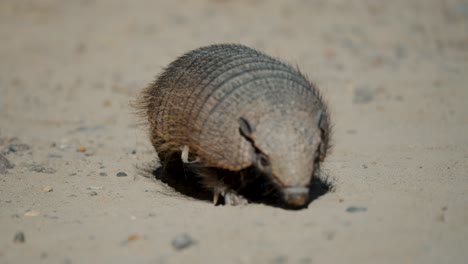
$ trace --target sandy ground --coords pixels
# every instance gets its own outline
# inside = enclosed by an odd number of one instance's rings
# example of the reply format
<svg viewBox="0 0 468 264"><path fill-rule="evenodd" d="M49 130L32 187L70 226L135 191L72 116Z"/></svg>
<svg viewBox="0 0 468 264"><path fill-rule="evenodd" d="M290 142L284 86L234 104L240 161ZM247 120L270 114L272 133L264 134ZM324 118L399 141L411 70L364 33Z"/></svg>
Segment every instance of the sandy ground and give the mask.
<svg viewBox="0 0 468 264"><path fill-rule="evenodd" d="M468 3L460 1L226 1L53 1L2 0L0 4L0 149L4 158L0 158L0 263L389 263L466 263L468 254ZM333 150L323 168L334 182L337 189L313 201L306 210L290 211L260 204L237 207L217 206L175 193L163 184L140 176L136 167L155 159L155 154L128 104L140 89L150 82L163 67L182 53L200 46L219 42L233 42L247 44L297 65L318 84L330 106L334 125ZM178 251L171 243L185 233L193 242ZM126 177L116 177L117 172L126 172Z"/></svg>

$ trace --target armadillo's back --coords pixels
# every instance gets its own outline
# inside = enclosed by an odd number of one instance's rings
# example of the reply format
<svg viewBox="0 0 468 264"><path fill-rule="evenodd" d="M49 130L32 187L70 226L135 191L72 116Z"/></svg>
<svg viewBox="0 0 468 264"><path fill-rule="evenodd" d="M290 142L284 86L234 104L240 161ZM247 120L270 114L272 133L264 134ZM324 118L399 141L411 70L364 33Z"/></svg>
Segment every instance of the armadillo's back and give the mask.
<svg viewBox="0 0 468 264"><path fill-rule="evenodd" d="M255 127L273 113L286 116L291 115L295 112L310 113L311 119L303 122L312 122L313 115L323 106L316 90L298 71L288 65L257 51L241 45L213 45L189 52L169 65L155 83L145 91L142 101L147 112L153 141L157 151L161 148L179 148L186 144L208 165L233 170L239 170L251 164L251 148L246 140L242 138L239 132L239 117L247 118ZM277 126L281 126L280 119Z"/></svg>

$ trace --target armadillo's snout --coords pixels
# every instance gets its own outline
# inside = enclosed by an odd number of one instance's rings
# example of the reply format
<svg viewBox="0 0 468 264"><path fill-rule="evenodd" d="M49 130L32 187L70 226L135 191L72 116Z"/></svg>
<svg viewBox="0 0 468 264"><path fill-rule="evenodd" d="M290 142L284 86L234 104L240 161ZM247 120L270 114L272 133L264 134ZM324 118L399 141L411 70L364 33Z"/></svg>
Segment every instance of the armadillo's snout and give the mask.
<svg viewBox="0 0 468 264"><path fill-rule="evenodd" d="M285 199L286 203L292 206L296 207L300 207L305 206L308 201L309 197L309 189L305 187L288 187L283 190L284 201Z"/></svg>

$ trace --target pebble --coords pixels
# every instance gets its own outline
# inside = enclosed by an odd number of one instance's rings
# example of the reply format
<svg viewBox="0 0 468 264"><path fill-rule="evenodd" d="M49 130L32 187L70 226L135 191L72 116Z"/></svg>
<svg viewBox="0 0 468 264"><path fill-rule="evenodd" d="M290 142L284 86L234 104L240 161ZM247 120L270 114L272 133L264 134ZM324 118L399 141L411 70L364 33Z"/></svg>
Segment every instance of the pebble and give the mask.
<svg viewBox="0 0 468 264"><path fill-rule="evenodd" d="M39 211L31 210L26 212L25 211L24 216L31 217L39 216L40 214L40 212Z"/></svg>
<svg viewBox="0 0 468 264"><path fill-rule="evenodd" d="M172 240L172 246L177 250L181 250L189 247L195 243L195 242L189 235L184 233L177 236Z"/></svg>
<svg viewBox="0 0 468 264"><path fill-rule="evenodd" d="M49 153L48 156L48 158L62 158L62 155L57 154L53 153Z"/></svg>
<svg viewBox="0 0 468 264"><path fill-rule="evenodd" d="M30 149L29 145L25 144L17 143L13 143L8 145L8 150L11 152L18 152L25 151Z"/></svg>
<svg viewBox="0 0 468 264"><path fill-rule="evenodd" d="M107 176L107 173L105 172L101 172L100 171L99 176Z"/></svg>
<svg viewBox="0 0 468 264"><path fill-rule="evenodd" d="M25 243L25 236L23 232L21 231L19 231L15 234L13 242L14 241L16 243Z"/></svg>
<svg viewBox="0 0 468 264"><path fill-rule="evenodd" d="M130 242L131 241L136 241L140 239L140 236L137 234L133 234L129 236L128 236L127 240Z"/></svg>
<svg viewBox="0 0 468 264"><path fill-rule="evenodd" d="M362 87L357 87L354 92L354 94L353 103L358 104L365 104L370 102L374 99L374 95L370 88L366 86L360 86Z"/></svg>
<svg viewBox="0 0 468 264"><path fill-rule="evenodd" d="M86 148L84 146L80 146L75 150L78 152L82 153L86 152Z"/></svg>
<svg viewBox="0 0 468 264"><path fill-rule="evenodd" d="M45 186L42 190L42 192L47 193L48 192L52 192L53 190L54 189L50 186Z"/></svg>
<svg viewBox="0 0 468 264"><path fill-rule="evenodd" d="M362 212L366 212L367 210L367 208L365 207L355 206L351 206L347 208L346 211L347 212L351 213Z"/></svg>
<svg viewBox="0 0 468 264"><path fill-rule="evenodd" d="M95 191L92 191L88 194L91 196L96 196L99 194Z"/></svg>
<svg viewBox="0 0 468 264"><path fill-rule="evenodd" d="M119 172L115 175L118 177L125 177L128 175L124 172Z"/></svg>

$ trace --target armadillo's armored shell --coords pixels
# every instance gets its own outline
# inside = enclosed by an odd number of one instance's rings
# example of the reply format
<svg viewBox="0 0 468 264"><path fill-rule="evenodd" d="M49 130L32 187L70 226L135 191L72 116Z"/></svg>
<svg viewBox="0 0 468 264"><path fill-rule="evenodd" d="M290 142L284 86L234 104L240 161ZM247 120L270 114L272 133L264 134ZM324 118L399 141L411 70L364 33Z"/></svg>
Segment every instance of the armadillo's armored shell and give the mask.
<svg viewBox="0 0 468 264"><path fill-rule="evenodd" d="M252 165L252 146L239 134L239 118L244 117L255 126L267 113L280 112L294 115L294 112L310 113L311 119L322 105L316 90L307 79L294 68L262 53L241 45L213 45L189 52L169 65L155 83L145 91L143 100L148 113L153 143L158 151L158 147L166 144L178 149L186 145L209 166L237 171Z"/></svg>

